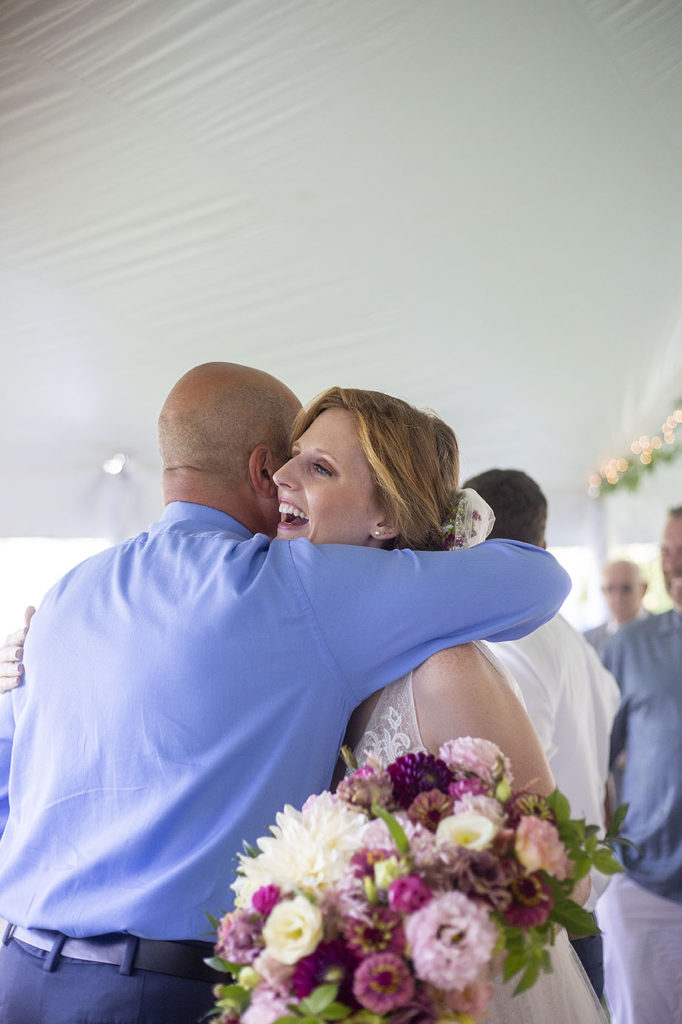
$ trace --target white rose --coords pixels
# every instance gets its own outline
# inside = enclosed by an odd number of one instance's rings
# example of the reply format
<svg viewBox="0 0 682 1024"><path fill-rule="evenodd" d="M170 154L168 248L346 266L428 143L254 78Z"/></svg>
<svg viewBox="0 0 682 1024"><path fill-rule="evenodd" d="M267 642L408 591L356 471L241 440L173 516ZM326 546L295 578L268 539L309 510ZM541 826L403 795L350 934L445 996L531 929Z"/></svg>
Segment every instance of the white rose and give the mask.
<svg viewBox="0 0 682 1024"><path fill-rule="evenodd" d="M323 937L323 923L320 909L303 896L299 895L290 900L283 900L273 908L263 929L263 936L267 952L275 959L284 964L293 964L314 950Z"/></svg>
<svg viewBox="0 0 682 1024"><path fill-rule="evenodd" d="M439 822L436 832L436 840L476 850L481 850L486 848L490 845L498 830L497 826L487 817L474 811L466 811L444 818Z"/></svg>

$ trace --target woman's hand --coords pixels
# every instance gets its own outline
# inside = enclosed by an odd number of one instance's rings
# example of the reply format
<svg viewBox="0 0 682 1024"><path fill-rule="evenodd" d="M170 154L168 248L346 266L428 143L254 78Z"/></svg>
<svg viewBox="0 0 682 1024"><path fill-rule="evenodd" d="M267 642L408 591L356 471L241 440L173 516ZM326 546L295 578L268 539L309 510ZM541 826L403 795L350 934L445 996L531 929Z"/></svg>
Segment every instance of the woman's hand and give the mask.
<svg viewBox="0 0 682 1024"><path fill-rule="evenodd" d="M4 644L0 649L0 693L6 692L18 686L23 680L24 667L22 662L24 641L29 628L30 621L36 609L30 605L25 612L25 624L23 628L7 636Z"/></svg>

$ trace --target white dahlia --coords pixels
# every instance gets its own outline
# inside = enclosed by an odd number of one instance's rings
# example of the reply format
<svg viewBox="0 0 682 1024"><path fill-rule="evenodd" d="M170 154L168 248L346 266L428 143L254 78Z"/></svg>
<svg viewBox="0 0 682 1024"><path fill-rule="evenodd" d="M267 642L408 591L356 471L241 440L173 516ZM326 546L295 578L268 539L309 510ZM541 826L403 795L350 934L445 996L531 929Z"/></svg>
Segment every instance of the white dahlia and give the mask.
<svg viewBox="0 0 682 1024"><path fill-rule="evenodd" d="M276 825L272 827L272 835L259 838L256 845L262 853L253 858L240 854L240 874L232 886L237 895L237 906L243 906L250 902L251 897L261 886L276 885L284 892L297 889L315 895L344 876L350 857L362 846L362 834L367 822L366 816L352 811L343 802L336 800L328 791L308 799L300 812L288 804L276 817Z"/></svg>

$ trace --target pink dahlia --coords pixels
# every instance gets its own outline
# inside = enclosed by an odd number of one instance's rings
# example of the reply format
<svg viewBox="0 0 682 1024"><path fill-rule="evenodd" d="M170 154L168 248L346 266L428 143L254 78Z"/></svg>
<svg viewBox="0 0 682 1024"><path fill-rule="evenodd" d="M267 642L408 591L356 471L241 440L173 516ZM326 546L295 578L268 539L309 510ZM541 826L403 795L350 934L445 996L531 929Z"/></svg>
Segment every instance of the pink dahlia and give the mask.
<svg viewBox="0 0 682 1024"><path fill-rule="evenodd" d="M412 998L414 991L414 980L405 962L393 953L376 953L364 959L356 971L353 986L353 992L358 1002L368 1010L381 1015L406 1005Z"/></svg>
<svg viewBox="0 0 682 1024"><path fill-rule="evenodd" d="M453 780L452 772L442 760L424 752L406 754L397 758L394 762L388 765L387 770L392 781L395 798L400 807L407 809L419 793L434 789L447 793L449 785Z"/></svg>
<svg viewBox="0 0 682 1024"><path fill-rule="evenodd" d="M511 883L512 902L503 911L505 920L508 924L518 927L533 927L541 925L547 921L554 905L554 901L550 887L545 881L540 872L521 876Z"/></svg>
<svg viewBox="0 0 682 1024"><path fill-rule="evenodd" d="M418 977L442 989L462 988L476 980L482 968L490 961L498 936L498 932L485 907L474 902L459 892L452 891L436 896L427 904L408 918L405 927L413 962Z"/></svg>
<svg viewBox="0 0 682 1024"><path fill-rule="evenodd" d="M338 999L346 1005L352 1007L355 1001L352 992L353 975L357 962L354 952L341 940L320 943L314 952L298 961L294 970L292 982L298 1000L307 997L318 985L333 983L338 984Z"/></svg>

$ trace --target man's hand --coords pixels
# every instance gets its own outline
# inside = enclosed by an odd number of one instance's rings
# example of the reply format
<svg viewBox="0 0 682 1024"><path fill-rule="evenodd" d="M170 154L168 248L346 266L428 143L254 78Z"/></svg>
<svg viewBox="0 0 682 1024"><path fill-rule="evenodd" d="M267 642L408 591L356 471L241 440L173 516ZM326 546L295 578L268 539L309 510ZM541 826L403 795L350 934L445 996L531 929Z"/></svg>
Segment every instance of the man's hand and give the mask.
<svg viewBox="0 0 682 1024"><path fill-rule="evenodd" d="M24 641L29 628L30 621L36 609L30 605L25 612L25 624L23 628L7 636L4 644L0 649L0 694L19 686L23 679L24 667L22 662Z"/></svg>

